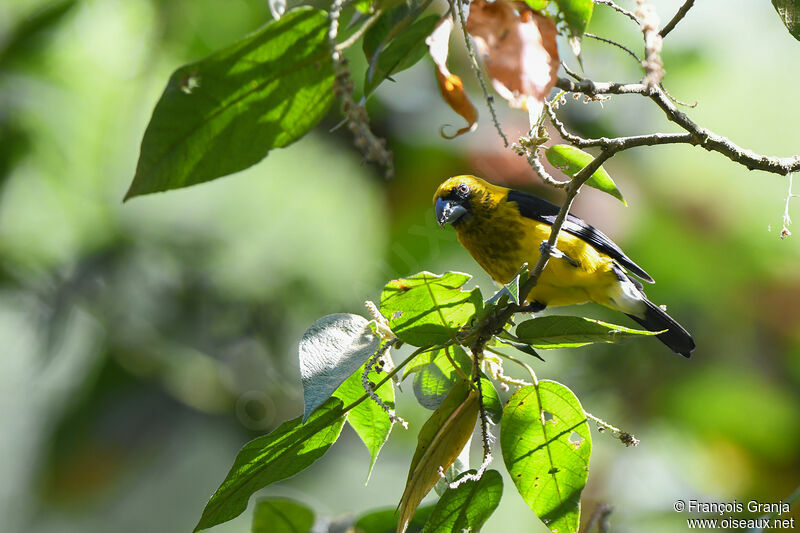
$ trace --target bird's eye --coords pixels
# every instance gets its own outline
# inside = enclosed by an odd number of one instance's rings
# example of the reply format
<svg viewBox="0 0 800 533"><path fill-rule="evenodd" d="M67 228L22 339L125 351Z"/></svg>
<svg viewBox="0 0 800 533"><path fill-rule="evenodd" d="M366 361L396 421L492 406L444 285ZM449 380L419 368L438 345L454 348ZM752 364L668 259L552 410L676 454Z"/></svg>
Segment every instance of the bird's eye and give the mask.
<svg viewBox="0 0 800 533"><path fill-rule="evenodd" d="M468 185L464 183L462 183L458 185L457 190L458 194L463 197L464 197L469 194L470 190Z"/></svg>

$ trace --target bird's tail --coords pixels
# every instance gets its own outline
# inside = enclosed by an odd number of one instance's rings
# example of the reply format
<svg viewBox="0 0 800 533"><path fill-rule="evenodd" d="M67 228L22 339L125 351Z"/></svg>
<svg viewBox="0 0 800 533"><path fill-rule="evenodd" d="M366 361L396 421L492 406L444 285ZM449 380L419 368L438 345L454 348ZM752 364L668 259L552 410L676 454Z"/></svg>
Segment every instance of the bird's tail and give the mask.
<svg viewBox="0 0 800 533"><path fill-rule="evenodd" d="M628 316L645 328L650 331L657 331L668 330L656 336L659 340L676 353L680 354L688 358L695 347L695 343L691 335L678 323L661 308L648 300L644 299L646 307L642 316L628 314Z"/></svg>

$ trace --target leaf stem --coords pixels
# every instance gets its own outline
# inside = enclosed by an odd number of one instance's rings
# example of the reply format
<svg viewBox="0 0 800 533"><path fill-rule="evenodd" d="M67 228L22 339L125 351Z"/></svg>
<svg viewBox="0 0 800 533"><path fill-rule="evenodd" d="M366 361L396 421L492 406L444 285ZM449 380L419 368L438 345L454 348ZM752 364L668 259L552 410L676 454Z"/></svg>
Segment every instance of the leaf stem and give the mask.
<svg viewBox="0 0 800 533"><path fill-rule="evenodd" d="M427 346L420 347L412 353L405 359L397 365L382 379L375 385L375 389L377 389L390 379L405 366L420 354L431 349L435 345L425 345ZM345 413L352 409L365 400L370 397L367 392L347 406L343 407L342 412Z"/></svg>
<svg viewBox="0 0 800 533"><path fill-rule="evenodd" d="M384 8L378 8L364 23L354 34L344 41L336 45L334 49L339 52L348 48L357 42L366 32L380 17L384 12Z"/></svg>

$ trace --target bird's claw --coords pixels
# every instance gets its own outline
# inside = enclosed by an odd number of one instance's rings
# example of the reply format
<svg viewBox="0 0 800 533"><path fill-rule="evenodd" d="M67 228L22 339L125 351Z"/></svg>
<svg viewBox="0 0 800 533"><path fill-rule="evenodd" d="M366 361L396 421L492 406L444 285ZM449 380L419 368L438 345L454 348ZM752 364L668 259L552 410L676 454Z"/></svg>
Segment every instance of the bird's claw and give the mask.
<svg viewBox="0 0 800 533"><path fill-rule="evenodd" d="M554 258L563 258L574 267L578 267L578 262L573 259L561 251L557 248L550 245L548 241L543 241L540 246L540 251L542 254L546 254Z"/></svg>

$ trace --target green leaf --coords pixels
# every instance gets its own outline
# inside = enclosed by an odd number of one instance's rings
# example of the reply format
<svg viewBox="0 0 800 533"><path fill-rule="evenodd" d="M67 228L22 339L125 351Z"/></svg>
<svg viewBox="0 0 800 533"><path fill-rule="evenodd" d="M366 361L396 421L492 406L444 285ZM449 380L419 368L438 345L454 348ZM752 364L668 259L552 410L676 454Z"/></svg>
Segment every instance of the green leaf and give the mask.
<svg viewBox="0 0 800 533"><path fill-rule="evenodd" d="M575 147L568 145L555 145L548 148L545 153L547 159L552 165L561 170L567 175L572 177L594 160L594 156ZM620 200L625 206L627 204L623 196L612 179L605 169L601 165L586 182L586 184L609 194Z"/></svg>
<svg viewBox="0 0 800 533"><path fill-rule="evenodd" d="M538 517L554 532L573 533L578 531L580 519L580 495L586 483L591 452L591 438L584 411L575 395L565 386L553 381L543 380L537 384L520 388L509 400L505 407L501 425L500 442L505 465L521 496Z"/></svg>
<svg viewBox="0 0 800 533"><path fill-rule="evenodd" d="M420 430L416 450L410 466L406 486L399 507L398 533L403 533L420 502L441 477L439 473L440 469L447 470L454 462L472 435L479 410L479 401L477 392L468 380L462 380L459 384L455 385L441 406L433 413Z"/></svg>
<svg viewBox="0 0 800 533"><path fill-rule="evenodd" d="M251 441L241 449L224 481L209 500L194 531L200 531L235 518L245 510L250 496L267 485L295 475L319 459L338 438L345 420L341 399L332 398L319 407L303 425L300 417L284 423L269 434Z"/></svg>
<svg viewBox="0 0 800 533"><path fill-rule="evenodd" d="M304 422L314 410L331 396L337 388L361 366L378 350L380 342L377 336L373 334L366 319L358 315L339 313L325 316L314 322L304 334L299 343L299 356L300 370L304 393Z"/></svg>
<svg viewBox="0 0 800 533"><path fill-rule="evenodd" d="M414 393L418 401L423 407L433 410L440 406L454 385L462 381L464 377L470 375L472 363L470 358L460 346L450 346L441 350L436 358L430 363L420 369L414 377L413 386ZM447 357L445 350L449 351L451 359L458 365L458 371Z"/></svg>
<svg viewBox="0 0 800 533"><path fill-rule="evenodd" d="M353 533L395 533L397 525L397 515L395 507L366 513L358 518L353 526ZM417 533L421 532L424 525L434 509L434 505L426 505L418 507L414 516L408 526L407 533Z"/></svg>
<svg viewBox="0 0 800 533"><path fill-rule="evenodd" d="M478 481L467 481L453 489L448 489L440 499L423 529L423 533L450 533L456 531L479 531L483 525L499 504L503 488L502 476L495 470L487 470ZM475 474L474 470L463 475Z"/></svg>
<svg viewBox="0 0 800 533"><path fill-rule="evenodd" d="M377 457L388 437L392 428L392 424L386 411L373 400L367 398L348 412L347 417L348 422L360 437L370 453L370 462L367 477L368 482ZM341 399L345 405L349 405L366 393L361 379L366 363L343 382L334 395ZM391 378L374 391L383 402L392 410L395 405L395 394ZM369 381L376 384L383 376L373 369L368 375Z"/></svg>
<svg viewBox="0 0 800 533"><path fill-rule="evenodd" d="M592 0L555 0L573 36L578 37L582 36L591 18L594 4Z"/></svg>
<svg viewBox="0 0 800 533"><path fill-rule="evenodd" d="M381 296L381 313L389 319L391 329L402 341L415 346L423 346L431 344L446 344L482 305L482 298L478 287L467 293L459 289L471 278L467 274L451 272L438 276L425 271L408 278L393 280L386 285Z"/></svg>
<svg viewBox="0 0 800 533"><path fill-rule="evenodd" d="M547 6L551 0L525 0L525 2L531 9L539 11L544 10Z"/></svg>
<svg viewBox="0 0 800 533"><path fill-rule="evenodd" d="M32 10L17 21L6 20L3 25L3 36L0 45L0 66L5 67L8 62L14 62L20 64L27 58L30 52L35 51L56 27L63 21L65 17L77 5L77 0L56 0L46 3L37 5Z"/></svg>
<svg viewBox="0 0 800 533"><path fill-rule="evenodd" d="M800 0L772 0L772 3L791 35L800 41Z"/></svg>
<svg viewBox="0 0 800 533"><path fill-rule="evenodd" d="M363 14L369 14L373 12L373 0L355 0L352 5L355 9Z"/></svg>
<svg viewBox="0 0 800 533"><path fill-rule="evenodd" d="M156 107L144 135L136 173L125 199L143 194L180 188L204 182L245 169L263 159L271 149L289 145L304 135L322 119L332 102L334 74L327 36L329 22L327 12L307 7L301 7L287 12L281 19L270 22L246 38L197 62L181 67L171 77Z"/></svg>
<svg viewBox="0 0 800 533"><path fill-rule="evenodd" d="M428 50L425 40L431 33L440 19L439 15L431 15L417 18L401 31L383 48L378 47L372 54L368 54L371 68L367 70L364 87L365 96L371 94L383 80L414 65L427 54ZM373 44L368 44L365 36L365 53ZM374 53L379 54L376 61L374 57Z"/></svg>
<svg viewBox="0 0 800 533"><path fill-rule="evenodd" d="M364 35L362 43L362 49L368 64L373 61L376 53L387 45L393 37L406 28L413 21L413 15L411 6L404 1L400 0L398 4L390 8L385 5L385 0L383 6L385 11L372 26L368 29Z"/></svg>
<svg viewBox="0 0 800 533"><path fill-rule="evenodd" d="M491 381L482 372L481 377L481 389L483 396L484 407L486 410L491 421L496 424L500 422L502 416L503 406L496 389Z"/></svg>
<svg viewBox="0 0 800 533"><path fill-rule="evenodd" d="M552 315L535 318L518 324L515 334L520 341L541 349L549 349L573 347L578 347L597 342L614 343L630 337L655 335L662 333L634 329L583 317Z"/></svg>
<svg viewBox="0 0 800 533"><path fill-rule="evenodd" d="M529 276L528 264L524 263L516 275L489 299L487 303L497 303L504 296L508 297L508 301L515 303L521 303L519 292L521 286L528 280Z"/></svg>
<svg viewBox="0 0 800 533"><path fill-rule="evenodd" d="M251 529L252 533L309 533L314 523L314 512L303 504L285 498L269 498L258 501L255 508Z"/></svg>

